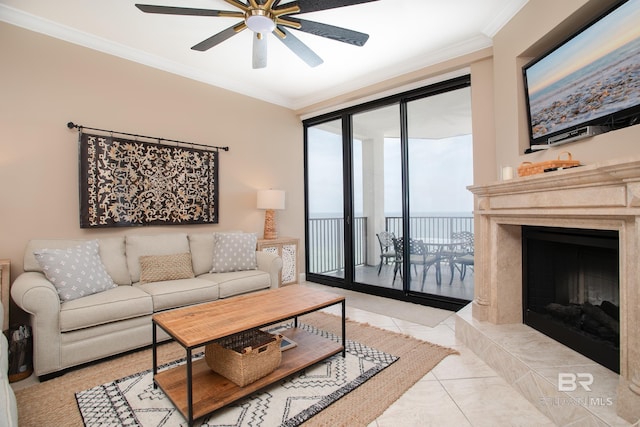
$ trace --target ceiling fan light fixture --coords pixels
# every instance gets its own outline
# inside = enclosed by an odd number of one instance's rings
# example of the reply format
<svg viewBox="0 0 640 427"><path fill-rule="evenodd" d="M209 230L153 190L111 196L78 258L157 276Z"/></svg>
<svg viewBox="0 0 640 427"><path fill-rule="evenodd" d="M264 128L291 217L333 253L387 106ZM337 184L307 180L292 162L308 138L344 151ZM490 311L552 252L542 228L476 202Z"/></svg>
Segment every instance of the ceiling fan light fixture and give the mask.
<svg viewBox="0 0 640 427"><path fill-rule="evenodd" d="M247 27L255 33L264 34L272 32L276 26L274 19L265 11L260 9L255 10L250 10L247 14L245 20Z"/></svg>

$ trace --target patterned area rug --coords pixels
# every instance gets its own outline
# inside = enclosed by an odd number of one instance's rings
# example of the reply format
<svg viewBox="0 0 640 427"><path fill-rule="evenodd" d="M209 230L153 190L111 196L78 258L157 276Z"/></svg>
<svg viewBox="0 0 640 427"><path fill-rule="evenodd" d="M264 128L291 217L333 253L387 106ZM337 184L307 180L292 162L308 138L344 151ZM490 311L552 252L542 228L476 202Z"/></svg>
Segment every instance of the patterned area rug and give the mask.
<svg viewBox="0 0 640 427"><path fill-rule="evenodd" d="M339 354L255 393L196 422L196 426L206 427L221 426L298 426L355 389L398 360L395 356L347 339L346 358ZM160 389L153 389L152 371L148 370L76 393L76 399L86 427L112 425L152 427L186 425L186 421ZM339 342L339 336L307 324L299 324L300 328ZM183 359L164 365L162 369L185 363ZM196 358L204 357L200 353Z"/></svg>

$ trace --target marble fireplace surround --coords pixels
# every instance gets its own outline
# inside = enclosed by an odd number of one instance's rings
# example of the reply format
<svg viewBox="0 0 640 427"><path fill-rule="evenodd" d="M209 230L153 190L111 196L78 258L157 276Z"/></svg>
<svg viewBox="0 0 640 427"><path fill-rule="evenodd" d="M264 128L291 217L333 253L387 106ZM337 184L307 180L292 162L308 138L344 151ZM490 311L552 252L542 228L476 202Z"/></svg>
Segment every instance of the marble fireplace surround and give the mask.
<svg viewBox="0 0 640 427"><path fill-rule="evenodd" d="M613 425L625 420L634 424L640 417L640 281L638 261L640 254L640 157L621 159L483 185L468 187L474 195L475 211L475 293L473 302L457 314L455 334L559 426L588 421L594 425ZM620 375L616 374L523 324L522 303L522 254L521 229L522 225L614 230L619 232L620 272ZM558 372L594 372L594 381L591 392L579 388L574 394L558 390ZM531 356L541 349L545 351L537 358ZM558 357L547 357L555 352Z"/></svg>

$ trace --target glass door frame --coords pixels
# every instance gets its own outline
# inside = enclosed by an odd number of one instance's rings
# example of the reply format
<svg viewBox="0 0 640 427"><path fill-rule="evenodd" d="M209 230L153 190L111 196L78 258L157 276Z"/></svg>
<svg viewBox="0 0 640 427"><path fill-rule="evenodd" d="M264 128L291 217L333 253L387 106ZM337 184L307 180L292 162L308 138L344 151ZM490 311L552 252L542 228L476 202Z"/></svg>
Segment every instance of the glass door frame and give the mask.
<svg viewBox="0 0 640 427"><path fill-rule="evenodd" d="M304 192L305 214L305 274L308 281L365 293L451 310L458 310L467 305L470 301L431 294L424 294L411 291L409 278L404 274L402 289L393 289L368 285L356 282L353 263L354 247L353 213L354 209L353 197L352 150L352 119L353 115L393 104L399 104L400 110L399 118L400 122L402 186L402 228L404 236L410 236L409 163L407 106L410 101L468 87L472 84L470 75L462 76L417 89L390 96L312 118L303 120L304 146ZM308 128L341 119L343 167L344 261L344 278L328 276L307 271L310 259L309 246L309 221L308 132ZM408 245L405 245L405 256L403 256L403 271L409 271Z"/></svg>

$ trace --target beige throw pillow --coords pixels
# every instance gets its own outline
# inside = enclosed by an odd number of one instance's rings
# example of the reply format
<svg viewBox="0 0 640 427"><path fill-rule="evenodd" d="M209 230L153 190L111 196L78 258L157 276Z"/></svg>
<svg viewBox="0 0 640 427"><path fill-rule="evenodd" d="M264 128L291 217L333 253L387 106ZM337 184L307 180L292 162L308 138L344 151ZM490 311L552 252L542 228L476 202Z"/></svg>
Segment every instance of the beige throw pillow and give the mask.
<svg viewBox="0 0 640 427"><path fill-rule="evenodd" d="M181 253L179 254L139 256L140 270L140 284L146 283L189 278L193 278L194 276L190 253Z"/></svg>

